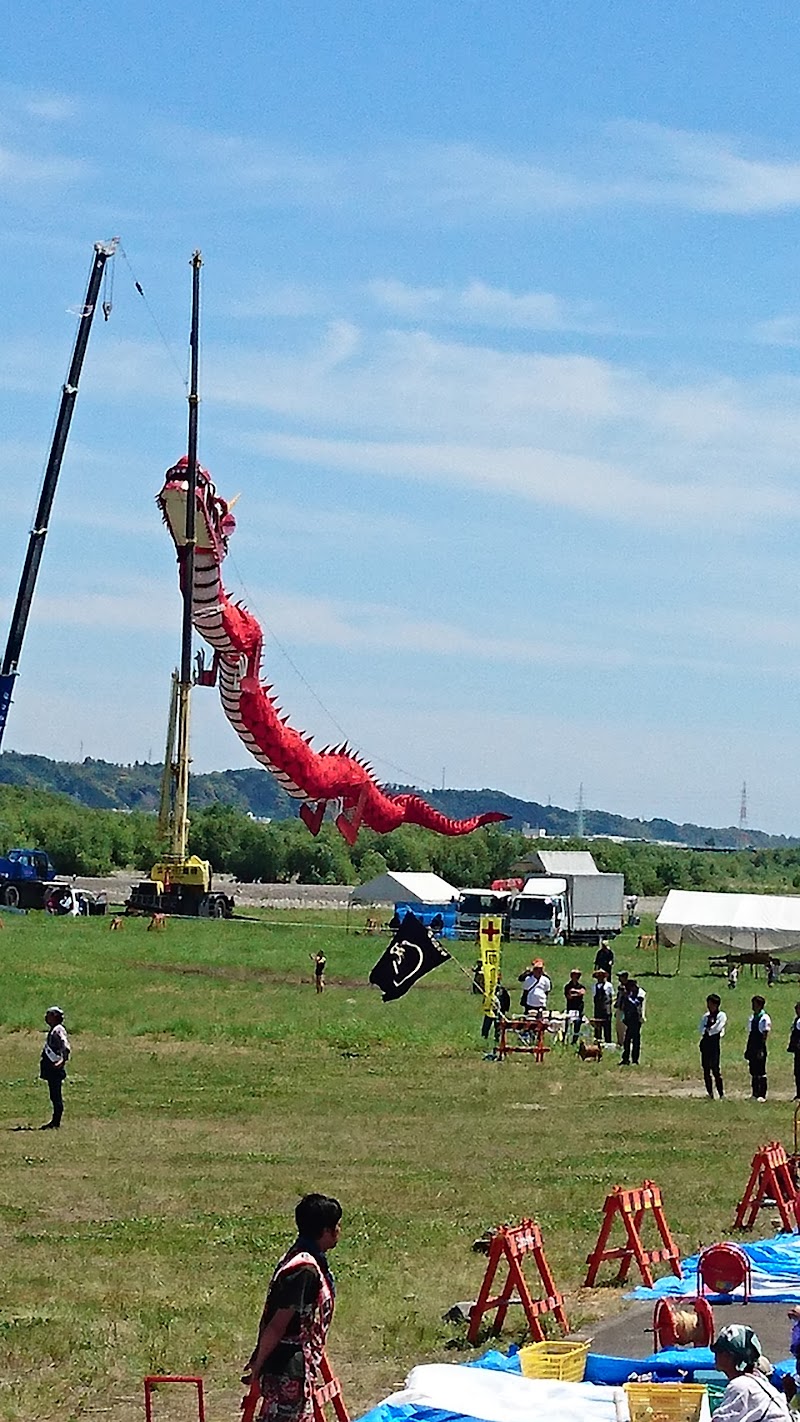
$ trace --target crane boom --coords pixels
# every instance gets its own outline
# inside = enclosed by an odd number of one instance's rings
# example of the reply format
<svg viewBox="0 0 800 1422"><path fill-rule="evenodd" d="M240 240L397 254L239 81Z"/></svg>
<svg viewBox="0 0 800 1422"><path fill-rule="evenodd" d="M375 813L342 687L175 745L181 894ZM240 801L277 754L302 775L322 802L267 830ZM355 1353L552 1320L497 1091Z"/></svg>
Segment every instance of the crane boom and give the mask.
<svg viewBox="0 0 800 1422"><path fill-rule="evenodd" d="M13 612L4 656L0 669L0 741L1 745L10 706L25 634L42 557L52 507L78 392L78 386L106 263L116 252L118 238L106 243L96 243L84 303L81 309L70 367L63 387L59 409L33 527L30 533L28 547Z"/></svg>

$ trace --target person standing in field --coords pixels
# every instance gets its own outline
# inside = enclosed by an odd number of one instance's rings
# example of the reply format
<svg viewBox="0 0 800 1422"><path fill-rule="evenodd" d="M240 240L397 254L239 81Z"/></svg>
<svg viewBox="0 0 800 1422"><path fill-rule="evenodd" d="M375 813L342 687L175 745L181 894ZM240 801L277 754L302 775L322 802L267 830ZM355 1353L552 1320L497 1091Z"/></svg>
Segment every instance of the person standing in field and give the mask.
<svg viewBox="0 0 800 1422"><path fill-rule="evenodd" d="M257 1385L261 1400L258 1422L313 1422L313 1394L334 1309L335 1285L326 1256L340 1238L342 1209L337 1199L316 1193L303 1196L294 1211L298 1237L279 1262L271 1279L259 1326L257 1342L241 1380L252 1388Z"/></svg>
<svg viewBox="0 0 800 1422"><path fill-rule="evenodd" d="M721 1000L718 994L710 994L706 1000L707 1009L701 1018L699 1026L700 1039L699 1047L706 1091L709 1098L714 1100L714 1084L721 1100L724 1096L724 1092L720 1066L720 1056L721 1040L724 1035L728 1016L721 1009Z"/></svg>
<svg viewBox="0 0 800 1422"><path fill-rule="evenodd" d="M636 980L628 978L626 985L626 991L622 1006L622 1014L624 1029L623 1051L620 1066L639 1065L640 1055L641 1031L644 1002Z"/></svg>
<svg viewBox="0 0 800 1422"><path fill-rule="evenodd" d="M325 985L325 978L324 978L327 960L324 951L320 950L315 954L310 956L314 964L315 986L316 993L320 994L324 991Z"/></svg>
<svg viewBox="0 0 800 1422"><path fill-rule="evenodd" d="M573 1044L577 1043L583 1018L586 988L580 980L581 968L572 968L569 980L564 986L565 1010Z"/></svg>
<svg viewBox="0 0 800 1422"><path fill-rule="evenodd" d="M748 1063L752 1086L752 1098L760 1102L766 1100L768 1087L767 1072L768 1039L771 1028L771 1019L765 1011L765 997L756 994L751 1001L751 1015L748 1020L748 1033L744 1056Z"/></svg>
<svg viewBox="0 0 800 1422"><path fill-rule="evenodd" d="M800 1100L800 1001L793 1006L795 1014L790 1034L787 1050L793 1057L795 1088L795 1101Z"/></svg>
<svg viewBox="0 0 800 1422"><path fill-rule="evenodd" d="M532 964L519 976L518 981L524 985L521 997L521 1006L526 1014L537 1014L543 1012L547 1007L548 996L551 990L551 981L545 972L545 965L541 957L533 960Z"/></svg>
<svg viewBox="0 0 800 1422"><path fill-rule="evenodd" d="M39 1074L41 1079L47 1082L52 1109L52 1119L39 1129L43 1130L59 1129L63 1115L63 1083L66 1077L66 1064L71 1052L69 1040L63 1024L64 1014L59 1007L53 1006L44 1014L48 1030L41 1056Z"/></svg>
<svg viewBox="0 0 800 1422"><path fill-rule="evenodd" d="M629 973L623 970L618 973L618 984L614 1004L615 1027L617 1044L622 1048L624 1041L625 1029L623 1009L627 994L627 986L629 979Z"/></svg>
<svg viewBox="0 0 800 1422"><path fill-rule="evenodd" d="M594 973L595 983L593 994L593 1018L596 1041L611 1042L611 1028L614 992L605 970L601 968L597 968Z"/></svg>

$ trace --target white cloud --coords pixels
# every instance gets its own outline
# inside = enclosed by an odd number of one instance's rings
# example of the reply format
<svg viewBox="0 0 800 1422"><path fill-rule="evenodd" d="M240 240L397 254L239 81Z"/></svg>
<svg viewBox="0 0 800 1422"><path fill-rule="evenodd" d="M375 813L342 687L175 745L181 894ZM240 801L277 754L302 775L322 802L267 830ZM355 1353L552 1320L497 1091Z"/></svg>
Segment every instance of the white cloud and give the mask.
<svg viewBox="0 0 800 1422"><path fill-rule="evenodd" d="M88 164L79 159L54 155L43 157L0 145L0 190L24 187L59 186L84 177L88 172Z"/></svg>
<svg viewBox="0 0 800 1422"><path fill-rule="evenodd" d="M49 123L65 123L72 119L76 116L79 107L75 98L67 95L52 92L48 93L32 94L22 100L23 111L32 118L42 120Z"/></svg>
<svg viewBox="0 0 800 1422"><path fill-rule="evenodd" d="M400 316L411 319L518 329L567 331L574 330L600 329L590 303L581 303L573 308L552 293L540 292L514 293L476 280L460 290L428 287L412 287L398 280L372 280L367 289L377 304Z"/></svg>
<svg viewBox="0 0 800 1422"><path fill-rule="evenodd" d="M800 347L800 316L792 315L785 315L766 320L756 325L753 334L757 341L764 344L792 348Z"/></svg>
<svg viewBox="0 0 800 1422"><path fill-rule="evenodd" d="M623 119L592 132L564 133L558 151L523 154L487 150L470 143L397 143L377 149L317 155L239 137L158 125L152 135L162 151L181 161L190 140L198 176L207 192L236 193L241 204L256 209L265 206L310 206L357 213L363 222L379 213L401 223L426 216L441 221L479 222L499 216L507 219L607 206L663 206L732 215L780 212L800 206L800 158L747 155L746 140Z"/></svg>

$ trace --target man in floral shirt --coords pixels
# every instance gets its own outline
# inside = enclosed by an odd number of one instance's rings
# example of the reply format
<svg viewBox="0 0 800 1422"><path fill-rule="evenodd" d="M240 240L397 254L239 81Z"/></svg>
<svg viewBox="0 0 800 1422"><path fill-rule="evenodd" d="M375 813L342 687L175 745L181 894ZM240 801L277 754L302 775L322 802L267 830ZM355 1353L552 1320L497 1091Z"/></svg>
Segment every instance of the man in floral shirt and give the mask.
<svg viewBox="0 0 800 1422"><path fill-rule="evenodd" d="M280 1261L272 1277L259 1327L258 1339L242 1380L252 1386L257 1381L262 1402L258 1417L263 1422L309 1422L313 1415L313 1393L334 1308L335 1288L326 1253L337 1244L340 1235L342 1210L338 1200L317 1193L304 1196L294 1210L298 1238Z"/></svg>

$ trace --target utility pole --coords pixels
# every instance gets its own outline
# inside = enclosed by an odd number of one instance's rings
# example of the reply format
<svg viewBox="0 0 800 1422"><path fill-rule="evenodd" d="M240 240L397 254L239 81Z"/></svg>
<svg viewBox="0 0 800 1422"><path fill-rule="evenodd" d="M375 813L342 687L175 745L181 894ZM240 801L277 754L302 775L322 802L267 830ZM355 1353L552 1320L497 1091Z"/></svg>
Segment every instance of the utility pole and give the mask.
<svg viewBox="0 0 800 1422"><path fill-rule="evenodd" d="M578 801L576 813L576 836L580 838L585 838L584 788L581 781L579 788Z"/></svg>
<svg viewBox="0 0 800 1422"><path fill-rule="evenodd" d="M49 525L50 516L78 392L78 386L106 263L116 252L118 238L106 243L96 243L84 303L80 310L78 327L68 374L62 389L61 400L33 528L30 533L28 547L0 672L0 741L1 745L10 706L25 634Z"/></svg>

